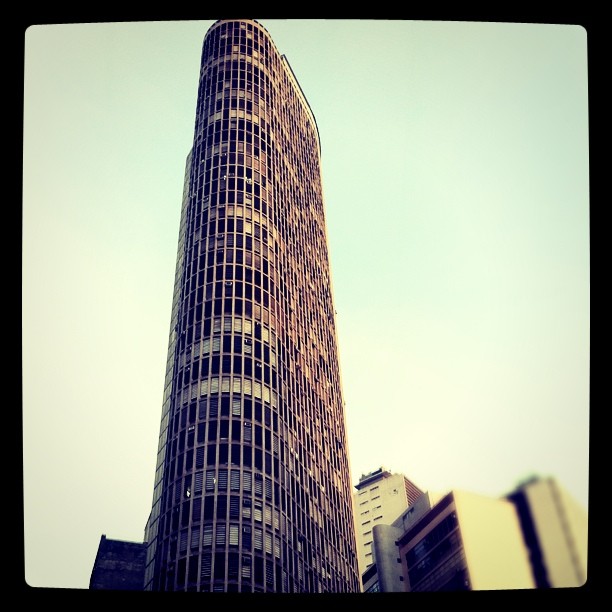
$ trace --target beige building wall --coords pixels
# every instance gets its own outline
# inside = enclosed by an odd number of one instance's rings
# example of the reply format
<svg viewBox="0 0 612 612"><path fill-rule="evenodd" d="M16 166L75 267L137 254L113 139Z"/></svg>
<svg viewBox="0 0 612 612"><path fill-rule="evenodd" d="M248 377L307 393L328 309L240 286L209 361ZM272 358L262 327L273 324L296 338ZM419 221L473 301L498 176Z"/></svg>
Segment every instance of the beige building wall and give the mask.
<svg viewBox="0 0 612 612"><path fill-rule="evenodd" d="M454 494L455 504L472 590L501 590L530 589L535 587L530 565L527 549L523 542L520 525L514 505L507 500L490 498L475 494L455 490Z"/></svg>

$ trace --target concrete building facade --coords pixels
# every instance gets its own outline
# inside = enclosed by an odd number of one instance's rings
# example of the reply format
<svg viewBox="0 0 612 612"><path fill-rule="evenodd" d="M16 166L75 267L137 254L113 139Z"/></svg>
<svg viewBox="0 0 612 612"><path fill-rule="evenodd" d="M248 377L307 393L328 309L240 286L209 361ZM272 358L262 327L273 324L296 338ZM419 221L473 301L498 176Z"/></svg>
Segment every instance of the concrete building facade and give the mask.
<svg viewBox="0 0 612 612"><path fill-rule="evenodd" d="M359 592L347 443L323 202L319 133L312 111L286 58L279 52L266 29L255 20L219 20L207 31L203 43L193 145L187 158L164 393L152 508L146 529L147 553L145 584L146 590L236 592Z"/></svg>

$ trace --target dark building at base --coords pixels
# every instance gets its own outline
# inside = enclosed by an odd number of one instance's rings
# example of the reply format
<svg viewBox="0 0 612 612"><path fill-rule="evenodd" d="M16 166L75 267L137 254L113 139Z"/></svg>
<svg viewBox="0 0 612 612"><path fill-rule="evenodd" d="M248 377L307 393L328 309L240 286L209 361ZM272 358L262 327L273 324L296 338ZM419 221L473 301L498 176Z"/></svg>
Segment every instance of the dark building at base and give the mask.
<svg viewBox="0 0 612 612"><path fill-rule="evenodd" d="M89 588L93 590L119 590L142 591L144 583L144 571L146 555L146 544L133 542L109 539L104 535L102 535L90 579Z"/></svg>

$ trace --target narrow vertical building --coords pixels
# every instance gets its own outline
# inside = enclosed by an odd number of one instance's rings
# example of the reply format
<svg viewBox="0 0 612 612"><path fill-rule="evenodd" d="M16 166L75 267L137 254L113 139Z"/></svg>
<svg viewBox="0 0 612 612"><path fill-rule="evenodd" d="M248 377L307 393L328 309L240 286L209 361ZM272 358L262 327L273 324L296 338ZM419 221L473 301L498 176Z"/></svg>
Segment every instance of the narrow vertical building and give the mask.
<svg viewBox="0 0 612 612"><path fill-rule="evenodd" d="M583 587L587 580L588 556L588 514L568 492L553 478L535 476L520 484L507 498L516 506L521 524L524 541L529 551L532 570L537 588L564 588Z"/></svg>
<svg viewBox="0 0 612 612"><path fill-rule="evenodd" d="M315 119L286 58L279 53L266 29L254 20L219 20L207 32L203 44L193 145L187 159L180 228L167 366L152 509L146 528L145 590L223 592L359 592L348 455L327 244L321 174L320 143Z"/></svg>

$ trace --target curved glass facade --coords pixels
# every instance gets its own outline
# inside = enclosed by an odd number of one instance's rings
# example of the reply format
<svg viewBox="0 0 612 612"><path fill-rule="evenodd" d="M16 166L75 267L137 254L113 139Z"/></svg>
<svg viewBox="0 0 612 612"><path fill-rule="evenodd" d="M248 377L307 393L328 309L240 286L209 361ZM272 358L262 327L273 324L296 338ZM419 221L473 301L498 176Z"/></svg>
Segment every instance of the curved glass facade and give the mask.
<svg viewBox="0 0 612 612"><path fill-rule="evenodd" d="M359 592L349 466L327 246L320 165L320 145L315 119L285 58L280 55L266 30L254 20L216 21L204 38L193 147L188 157L181 218L166 379L152 510L147 527L146 589L239 592Z"/></svg>

